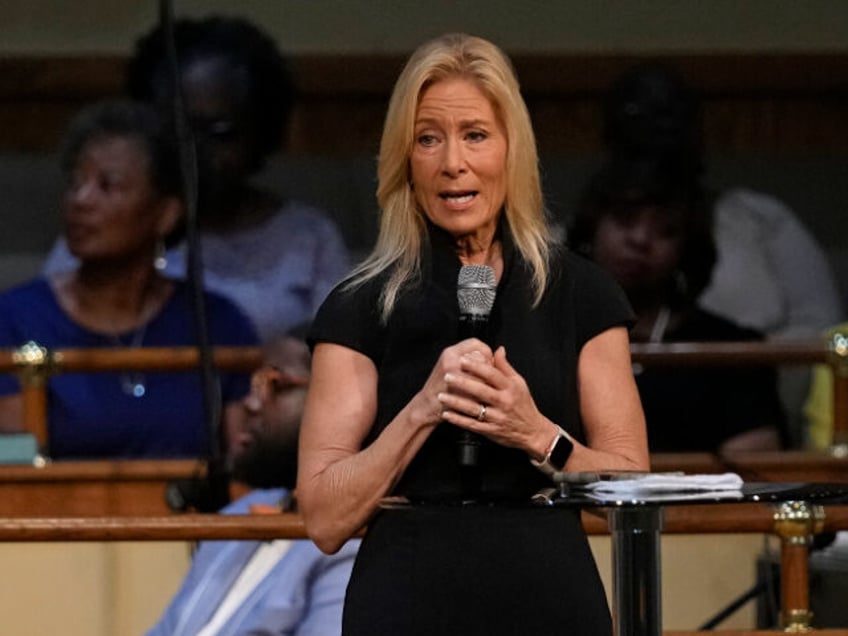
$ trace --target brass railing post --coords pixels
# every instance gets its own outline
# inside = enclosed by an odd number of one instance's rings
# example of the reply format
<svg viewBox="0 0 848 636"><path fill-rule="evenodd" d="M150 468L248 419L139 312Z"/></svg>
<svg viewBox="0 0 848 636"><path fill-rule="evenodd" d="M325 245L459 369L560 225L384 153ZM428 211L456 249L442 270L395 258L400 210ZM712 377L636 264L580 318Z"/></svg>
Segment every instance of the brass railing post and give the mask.
<svg viewBox="0 0 848 636"><path fill-rule="evenodd" d="M48 451L49 445L47 419L47 406L46 383L53 365L52 356L48 350L33 341L29 341L13 352L13 360L18 368L18 375L21 385L21 390L23 421L24 428L35 437L40 455L35 462L43 461Z"/></svg>
<svg viewBox="0 0 848 636"><path fill-rule="evenodd" d="M809 606L809 549L814 535L822 530L824 526L825 515L823 507L810 505L803 501L790 501L778 505L774 514L774 530L781 540L781 622L785 632L803 632L810 631L812 614Z"/></svg>
<svg viewBox="0 0 848 636"><path fill-rule="evenodd" d="M832 452L838 456L848 456L848 334L838 331L831 335L828 344L828 363L832 371L833 383L833 427Z"/></svg>

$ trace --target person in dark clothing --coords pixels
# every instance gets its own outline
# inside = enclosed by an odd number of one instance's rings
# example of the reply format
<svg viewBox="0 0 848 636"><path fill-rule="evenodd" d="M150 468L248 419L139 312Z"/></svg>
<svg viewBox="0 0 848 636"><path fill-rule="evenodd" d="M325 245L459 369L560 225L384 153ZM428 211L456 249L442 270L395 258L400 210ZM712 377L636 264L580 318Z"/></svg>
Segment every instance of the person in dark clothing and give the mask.
<svg viewBox="0 0 848 636"><path fill-rule="evenodd" d="M746 341L763 339L761 334L698 307L697 298L709 282L716 255L711 229L710 200L699 181L678 163L644 156L612 159L589 182L568 237L572 246L610 272L624 289L638 316L630 335L634 342L693 342ZM773 369L760 367L636 368L636 379L646 416L651 451L701 451L764 450L780 448L784 422Z"/></svg>

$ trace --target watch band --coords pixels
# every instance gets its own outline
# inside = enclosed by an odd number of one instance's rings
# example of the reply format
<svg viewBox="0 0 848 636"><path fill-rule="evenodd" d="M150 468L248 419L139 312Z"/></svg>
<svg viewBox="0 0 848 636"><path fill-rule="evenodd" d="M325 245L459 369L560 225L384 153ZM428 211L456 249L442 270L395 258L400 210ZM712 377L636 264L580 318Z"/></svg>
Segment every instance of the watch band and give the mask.
<svg viewBox="0 0 848 636"><path fill-rule="evenodd" d="M531 458L530 460L532 465L547 475L551 475L562 470L570 455L573 450L574 445L572 439L564 429L557 427L557 434L547 452L543 460L537 461Z"/></svg>

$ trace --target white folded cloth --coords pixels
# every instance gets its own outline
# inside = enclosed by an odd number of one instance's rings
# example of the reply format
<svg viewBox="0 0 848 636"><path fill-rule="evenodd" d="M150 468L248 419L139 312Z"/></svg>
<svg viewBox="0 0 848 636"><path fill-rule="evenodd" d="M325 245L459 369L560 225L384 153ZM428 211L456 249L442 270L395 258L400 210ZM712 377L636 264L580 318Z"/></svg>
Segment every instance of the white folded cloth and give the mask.
<svg viewBox="0 0 848 636"><path fill-rule="evenodd" d="M584 489L601 494L620 494L685 493L701 492L708 493L719 491L739 491L744 483L740 475L733 473L711 474L648 473L631 478L621 479L601 480L581 485Z"/></svg>

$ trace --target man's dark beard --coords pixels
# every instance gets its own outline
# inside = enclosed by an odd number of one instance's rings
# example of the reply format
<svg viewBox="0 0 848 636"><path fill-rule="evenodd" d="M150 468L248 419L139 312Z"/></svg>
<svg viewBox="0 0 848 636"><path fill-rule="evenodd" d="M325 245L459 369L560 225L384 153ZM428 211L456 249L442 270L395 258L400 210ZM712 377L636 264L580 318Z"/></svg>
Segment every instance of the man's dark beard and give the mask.
<svg viewBox="0 0 848 636"><path fill-rule="evenodd" d="M241 481L254 488L284 488L293 489L296 483L297 465L297 455L296 448L291 448L291 444L284 444L278 441L264 438L257 439L239 456L234 460L232 475L234 479Z"/></svg>

